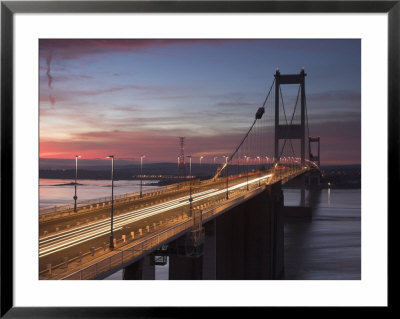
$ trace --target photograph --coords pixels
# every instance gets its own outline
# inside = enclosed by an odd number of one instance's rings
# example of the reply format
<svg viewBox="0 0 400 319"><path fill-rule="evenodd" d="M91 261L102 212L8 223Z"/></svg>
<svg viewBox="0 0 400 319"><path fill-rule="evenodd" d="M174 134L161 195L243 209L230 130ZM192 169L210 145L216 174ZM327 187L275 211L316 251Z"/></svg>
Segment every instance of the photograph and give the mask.
<svg viewBox="0 0 400 319"><path fill-rule="evenodd" d="M40 38L39 43L39 147L38 280L361 280L361 39L214 39L136 39Z"/></svg>

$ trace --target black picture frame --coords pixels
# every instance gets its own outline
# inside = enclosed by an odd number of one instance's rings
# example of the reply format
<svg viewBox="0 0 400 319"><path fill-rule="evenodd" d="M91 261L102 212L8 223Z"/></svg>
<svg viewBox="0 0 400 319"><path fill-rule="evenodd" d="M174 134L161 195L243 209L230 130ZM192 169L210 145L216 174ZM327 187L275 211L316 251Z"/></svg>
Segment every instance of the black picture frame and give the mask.
<svg viewBox="0 0 400 319"><path fill-rule="evenodd" d="M13 301L13 219L12 215L13 209L13 17L15 13L118 13L122 12L151 13L208 13L239 12L254 13L258 12L279 13L388 13L388 146L388 219L390 210L393 214L397 212L394 191L399 180L399 139L400 71L400 0L395 1L1 1L1 8L1 282L1 317L10 318L125 318L140 317L187 317L195 314L191 308L173 307L169 308L93 307L15 307ZM213 316L226 315L226 309L221 307L212 310L207 308L205 312L212 311ZM290 310L297 316L304 312L304 308L297 309L291 306ZM392 303L389 295L388 306L380 309L389 309ZM393 234L389 225L388 234ZM241 309L238 314L247 310Z"/></svg>

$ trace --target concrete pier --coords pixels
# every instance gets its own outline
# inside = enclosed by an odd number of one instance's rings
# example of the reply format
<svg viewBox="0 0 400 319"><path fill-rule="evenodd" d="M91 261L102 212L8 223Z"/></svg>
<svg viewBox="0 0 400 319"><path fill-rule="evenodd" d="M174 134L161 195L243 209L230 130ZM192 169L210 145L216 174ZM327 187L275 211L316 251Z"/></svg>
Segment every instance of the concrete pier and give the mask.
<svg viewBox="0 0 400 319"><path fill-rule="evenodd" d="M203 261L203 280L216 280L216 264L217 260L216 241L216 220L214 219L204 224L205 234L204 248Z"/></svg>
<svg viewBox="0 0 400 319"><path fill-rule="evenodd" d="M217 251L217 263L216 279L236 279L243 280L278 279L283 273L283 220L282 216L283 198L280 183L267 187L267 189L257 196L243 203L216 219L217 235L216 245Z"/></svg>
<svg viewBox="0 0 400 319"><path fill-rule="evenodd" d="M169 280L200 280L204 278L202 278L203 270L203 256L195 257L189 257L182 255L178 255L174 256L169 256Z"/></svg>
<svg viewBox="0 0 400 319"><path fill-rule="evenodd" d="M123 269L123 280L155 280L155 267L151 260L152 256L150 255L146 256L140 260L128 266Z"/></svg>

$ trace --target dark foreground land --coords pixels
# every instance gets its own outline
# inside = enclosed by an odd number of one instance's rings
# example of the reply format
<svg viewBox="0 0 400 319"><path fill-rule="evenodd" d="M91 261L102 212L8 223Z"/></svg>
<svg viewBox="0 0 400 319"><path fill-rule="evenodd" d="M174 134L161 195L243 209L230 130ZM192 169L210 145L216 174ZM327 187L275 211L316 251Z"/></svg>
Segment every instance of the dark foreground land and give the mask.
<svg viewBox="0 0 400 319"><path fill-rule="evenodd" d="M330 186L330 188L349 189L349 188L353 189L357 189L361 188L361 165L344 165L342 166L326 166L321 167L323 173L321 178L322 183L325 187Z"/></svg>

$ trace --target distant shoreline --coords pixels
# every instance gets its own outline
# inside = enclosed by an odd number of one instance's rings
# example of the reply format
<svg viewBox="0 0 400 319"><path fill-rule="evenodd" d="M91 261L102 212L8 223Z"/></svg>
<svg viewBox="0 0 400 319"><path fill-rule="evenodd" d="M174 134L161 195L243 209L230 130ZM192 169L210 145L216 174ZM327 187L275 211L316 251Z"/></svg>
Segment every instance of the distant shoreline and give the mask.
<svg viewBox="0 0 400 319"><path fill-rule="evenodd" d="M327 189L361 189L361 165L329 165L321 167L322 174L320 188ZM164 186L184 181L189 178L177 175L177 171L176 164L164 163L156 165L148 164L143 170L143 180L150 181L155 181L145 185L147 186ZM39 169L39 179L59 179L69 181L74 185L75 177L75 169ZM78 171L78 180L110 180L110 171L103 169L96 170L83 168ZM114 181L140 181L141 179L137 171L130 167L122 167L114 170ZM204 164L203 166L197 165L192 165L192 175L201 180L209 179L213 177L217 166ZM299 186L290 182L284 185L287 188Z"/></svg>

